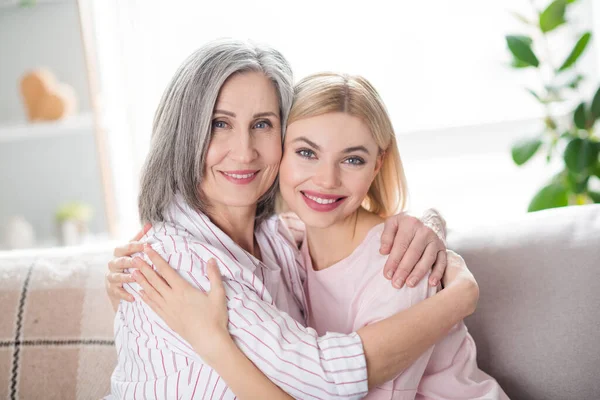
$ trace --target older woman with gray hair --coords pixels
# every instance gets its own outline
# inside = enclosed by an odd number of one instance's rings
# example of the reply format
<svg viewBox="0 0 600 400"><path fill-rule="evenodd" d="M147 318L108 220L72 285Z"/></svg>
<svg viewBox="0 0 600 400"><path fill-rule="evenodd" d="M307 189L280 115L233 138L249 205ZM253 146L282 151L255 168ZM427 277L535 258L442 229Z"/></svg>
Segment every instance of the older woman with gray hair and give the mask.
<svg viewBox="0 0 600 400"><path fill-rule="evenodd" d="M444 329L460 321L476 302L477 294L433 296L430 310L419 315L425 321L417 326L407 326L402 312L348 335L332 333L319 337L313 328L305 328L307 305L298 264L303 261L286 221L274 215L278 168L282 153L282 138L293 97L291 68L281 54L273 49L232 40L222 40L208 44L191 55L177 71L162 98L155 117L151 147L142 175L139 208L141 220L152 224L143 241L115 251L120 257L110 263L109 292L117 309L115 320L115 342L119 360L111 379L112 395L119 398L179 398L212 397L231 399L238 397L274 398L292 396L299 398L361 398L372 387L391 379L420 356L423 348L433 345ZM432 230L415 219L402 214L388 219L384 235L395 245L385 275L400 287L409 276L418 280L433 266L432 284L437 284L445 268L445 246ZM142 289L125 270L148 277L154 287L167 284L159 275L149 273L150 264L166 277L174 273L184 278L171 292L184 297L192 291L211 291L205 300L214 303L214 314L165 320L152 308L160 310L160 301L149 307ZM254 374L230 387L228 365L246 364ZM192 311L197 297L190 296L186 309ZM222 320L221 328L214 328L214 318ZM450 307L456 312L448 312L448 299L456 303ZM392 273L399 266L400 280Z"/></svg>

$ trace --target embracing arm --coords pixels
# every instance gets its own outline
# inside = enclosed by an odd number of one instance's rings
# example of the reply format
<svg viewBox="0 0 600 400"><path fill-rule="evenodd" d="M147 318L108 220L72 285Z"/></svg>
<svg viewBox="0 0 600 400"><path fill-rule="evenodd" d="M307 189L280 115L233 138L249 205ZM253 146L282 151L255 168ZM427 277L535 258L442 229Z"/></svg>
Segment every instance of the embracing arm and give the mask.
<svg viewBox="0 0 600 400"><path fill-rule="evenodd" d="M307 396L359 398L366 394L367 389L391 379L408 366L447 332L456 323L473 311L477 296L476 282L466 279L456 279L443 292L410 309L348 335L330 333L320 338L313 329L304 327L269 303L263 301L252 291L238 291L244 287L233 281L226 281L227 287L229 315L229 331L235 343L260 370L289 393L301 398ZM221 354L214 345L214 335L206 334L206 327L211 319L210 312L214 307L204 307L200 304L190 305L190 300L205 296L170 267L156 252L149 250L147 254L168 285L161 284L159 275L143 262L138 262L144 276L152 286L162 286L160 298L168 312L159 314L171 328L189 342L195 351L206 359L206 352L218 352L212 359L222 361ZM196 281L207 290L208 280L200 275ZM244 380L232 373L232 379ZM144 287L148 283L137 281Z"/></svg>

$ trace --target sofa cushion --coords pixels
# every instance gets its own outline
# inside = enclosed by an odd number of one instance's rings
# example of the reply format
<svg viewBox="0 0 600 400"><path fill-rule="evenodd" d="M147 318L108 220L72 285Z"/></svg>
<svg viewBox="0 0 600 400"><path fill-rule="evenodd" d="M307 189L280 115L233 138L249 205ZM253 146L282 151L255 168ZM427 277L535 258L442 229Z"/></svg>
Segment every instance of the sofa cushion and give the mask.
<svg viewBox="0 0 600 400"><path fill-rule="evenodd" d="M596 399L600 393L600 347L598 343L600 328L600 204L556 209L533 213L521 218L497 224L467 229L456 229L448 233L448 246L461 254L474 274L480 286L480 298L477 311L465 321L477 344L479 366L496 378L511 398L523 400L552 399Z"/></svg>
<svg viewBox="0 0 600 400"><path fill-rule="evenodd" d="M104 290L104 276L107 262L111 257L109 252L105 251L98 254L73 254L38 257L8 257L0 260L0 313L2 320L0 327L0 397L30 399L54 398L71 399L99 399L109 392L110 376L116 362L116 354L113 339L113 313Z"/></svg>

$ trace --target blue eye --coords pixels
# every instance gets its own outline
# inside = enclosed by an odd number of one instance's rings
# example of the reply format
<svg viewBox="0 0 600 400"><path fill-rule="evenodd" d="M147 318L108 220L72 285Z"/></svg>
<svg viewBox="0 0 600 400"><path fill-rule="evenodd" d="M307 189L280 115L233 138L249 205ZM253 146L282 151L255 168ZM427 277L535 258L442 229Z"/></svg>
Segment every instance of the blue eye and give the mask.
<svg viewBox="0 0 600 400"><path fill-rule="evenodd" d="M347 159L346 158L345 162L352 165L361 165L365 164L365 162L362 158L358 157L351 157Z"/></svg>
<svg viewBox="0 0 600 400"><path fill-rule="evenodd" d="M255 129L265 129L269 127L272 127L272 124L268 121L258 121L254 126Z"/></svg>
<svg viewBox="0 0 600 400"><path fill-rule="evenodd" d="M300 149L295 153L304 158L310 159L314 157L315 155L315 154L312 150L306 149Z"/></svg>
<svg viewBox="0 0 600 400"><path fill-rule="evenodd" d="M216 120L212 122L212 125L213 129L223 129L227 128L228 124L227 123L223 121Z"/></svg>

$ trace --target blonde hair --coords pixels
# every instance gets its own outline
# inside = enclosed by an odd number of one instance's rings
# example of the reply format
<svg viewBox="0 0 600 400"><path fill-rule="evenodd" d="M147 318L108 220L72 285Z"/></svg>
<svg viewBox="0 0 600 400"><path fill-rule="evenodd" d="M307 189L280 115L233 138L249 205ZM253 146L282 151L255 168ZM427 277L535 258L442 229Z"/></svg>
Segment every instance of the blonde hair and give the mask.
<svg viewBox="0 0 600 400"><path fill-rule="evenodd" d="M382 217L390 216L405 208L407 196L407 184L392 124L384 104L374 87L364 77L332 73L317 73L309 76L301 80L295 87L294 100L288 121L288 125L298 120L335 112L341 112L360 118L369 128L375 141L383 155L383 162L379 172L373 181L362 204L363 208Z"/></svg>

